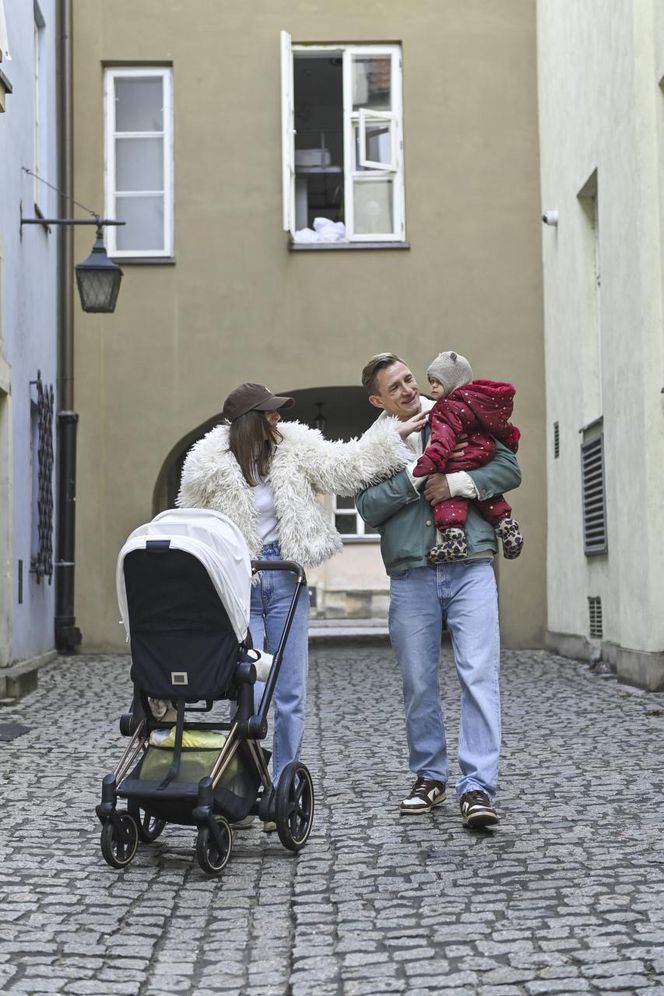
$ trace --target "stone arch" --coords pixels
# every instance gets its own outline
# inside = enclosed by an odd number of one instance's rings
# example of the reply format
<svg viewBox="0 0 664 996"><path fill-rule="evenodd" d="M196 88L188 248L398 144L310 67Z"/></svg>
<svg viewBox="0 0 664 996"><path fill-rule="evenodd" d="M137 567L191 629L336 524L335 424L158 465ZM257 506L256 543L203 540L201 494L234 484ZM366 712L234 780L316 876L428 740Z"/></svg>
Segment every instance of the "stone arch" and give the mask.
<svg viewBox="0 0 664 996"><path fill-rule="evenodd" d="M377 410L369 405L365 391L359 386L327 386L290 390L280 390L276 393L292 396L295 400L295 406L284 413L284 420L297 420L313 427L317 416L321 413L325 420L324 435L330 439L347 439L362 434L378 416ZM221 413L217 413L181 437L165 458L153 491L153 514L173 506L178 489L183 462L190 447L207 432L222 421Z"/></svg>

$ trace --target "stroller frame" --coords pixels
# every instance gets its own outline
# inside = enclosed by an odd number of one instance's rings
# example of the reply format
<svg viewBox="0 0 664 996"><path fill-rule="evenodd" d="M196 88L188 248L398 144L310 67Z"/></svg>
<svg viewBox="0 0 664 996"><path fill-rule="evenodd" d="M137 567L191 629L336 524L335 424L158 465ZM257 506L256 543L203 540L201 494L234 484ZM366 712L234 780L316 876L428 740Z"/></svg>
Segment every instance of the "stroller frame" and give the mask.
<svg viewBox="0 0 664 996"><path fill-rule="evenodd" d="M202 700L205 704L187 704L184 697L171 699L176 708L175 737L172 762L167 776L160 785L141 779L140 770L148 750L153 730L171 730L174 722L156 719L147 693L134 682L133 710L120 718L120 732L131 739L114 770L103 778L100 804L95 809L101 824L101 851L107 863L116 868L126 867L134 858L140 841L149 844L158 838L168 823L197 826L196 855L201 869L210 876L220 873L230 857L233 841L232 824L252 815L275 824L278 835L285 848L297 852L304 846L310 834L314 813L314 792L311 776L305 764L295 760L285 767L275 788L268 769L270 753L260 745L268 733L268 714L298 601L307 585L304 569L293 561L251 561L251 575L265 571L286 571L295 575L296 583L279 642L272 661L259 707L254 709L254 685L257 679L256 665L250 657L250 633L240 647L241 657L236 663L231 684L237 695ZM223 700L238 703L229 721L186 722L186 730L229 731L210 772L195 785L173 781L180 769L186 713L211 712L215 701ZM221 786L222 780L234 759L239 759L247 776L247 784L257 786L248 796L231 799ZM169 552L169 540L146 540L145 556L161 557ZM118 809L119 799L126 799L127 810Z"/></svg>

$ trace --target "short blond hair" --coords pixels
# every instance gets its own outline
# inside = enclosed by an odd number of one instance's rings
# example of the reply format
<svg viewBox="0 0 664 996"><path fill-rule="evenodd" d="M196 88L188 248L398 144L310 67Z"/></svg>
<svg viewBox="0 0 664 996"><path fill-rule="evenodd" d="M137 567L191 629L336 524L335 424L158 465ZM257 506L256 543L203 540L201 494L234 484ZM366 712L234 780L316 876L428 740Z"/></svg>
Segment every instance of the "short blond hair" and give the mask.
<svg viewBox="0 0 664 996"><path fill-rule="evenodd" d="M376 377L379 371L400 362L405 362L397 355L390 352L384 352L375 355L367 362L362 371L362 384L369 395L376 394Z"/></svg>

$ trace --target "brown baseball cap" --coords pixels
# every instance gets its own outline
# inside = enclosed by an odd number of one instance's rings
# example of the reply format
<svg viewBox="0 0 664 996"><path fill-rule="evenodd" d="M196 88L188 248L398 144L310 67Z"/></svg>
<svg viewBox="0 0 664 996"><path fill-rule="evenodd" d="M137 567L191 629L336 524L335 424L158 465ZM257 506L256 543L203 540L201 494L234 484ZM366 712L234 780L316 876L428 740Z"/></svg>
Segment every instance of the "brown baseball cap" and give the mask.
<svg viewBox="0 0 664 996"><path fill-rule="evenodd" d="M244 383L231 392L227 397L223 405L222 414L224 418L231 422L250 411L254 410L261 411L272 411L293 406L295 402L292 397L278 396L273 394L266 386L253 383Z"/></svg>

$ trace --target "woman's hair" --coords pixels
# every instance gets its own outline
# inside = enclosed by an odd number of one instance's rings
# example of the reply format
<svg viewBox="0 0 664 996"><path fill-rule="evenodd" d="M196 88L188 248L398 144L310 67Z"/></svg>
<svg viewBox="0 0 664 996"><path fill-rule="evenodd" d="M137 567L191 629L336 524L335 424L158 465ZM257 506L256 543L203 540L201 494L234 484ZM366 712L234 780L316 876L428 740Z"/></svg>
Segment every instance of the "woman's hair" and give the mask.
<svg viewBox="0 0 664 996"><path fill-rule="evenodd" d="M237 460L245 480L252 487L258 484L260 479L268 476L275 447L283 438L279 431L271 426L264 412L252 410L235 419L230 425L229 436L229 448Z"/></svg>

